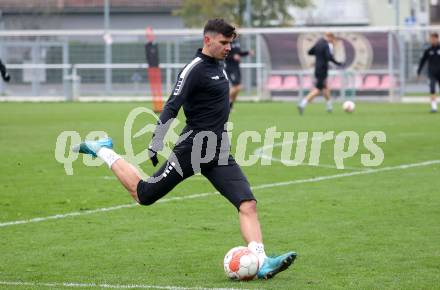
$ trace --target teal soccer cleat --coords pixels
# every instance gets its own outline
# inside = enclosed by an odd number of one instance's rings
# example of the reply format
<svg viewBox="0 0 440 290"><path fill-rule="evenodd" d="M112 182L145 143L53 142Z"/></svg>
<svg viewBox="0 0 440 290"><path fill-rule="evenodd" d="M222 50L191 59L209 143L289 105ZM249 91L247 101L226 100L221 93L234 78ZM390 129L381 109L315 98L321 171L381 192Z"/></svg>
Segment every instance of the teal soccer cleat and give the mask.
<svg viewBox="0 0 440 290"><path fill-rule="evenodd" d="M113 148L113 143L111 138L107 137L96 141L86 141L76 145L72 147L72 151L75 152L92 155L93 157L97 157L97 152L103 147L111 149Z"/></svg>
<svg viewBox="0 0 440 290"><path fill-rule="evenodd" d="M257 274L259 279L269 279L273 278L276 274L285 270L292 264L297 256L298 255L294 252L289 252L276 257L267 257L264 261L263 265L260 268Z"/></svg>

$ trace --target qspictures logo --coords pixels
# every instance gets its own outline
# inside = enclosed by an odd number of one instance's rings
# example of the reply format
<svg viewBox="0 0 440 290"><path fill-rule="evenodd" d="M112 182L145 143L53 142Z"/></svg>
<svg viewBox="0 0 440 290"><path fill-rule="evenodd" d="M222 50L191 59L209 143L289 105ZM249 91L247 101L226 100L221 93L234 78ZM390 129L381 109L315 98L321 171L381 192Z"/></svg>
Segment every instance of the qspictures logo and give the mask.
<svg viewBox="0 0 440 290"><path fill-rule="evenodd" d="M179 161L172 151L175 144L179 144L188 138L192 139L191 161L194 172L199 172L201 164L209 162L215 159L221 165L226 164L229 153L233 155L237 163L241 166L252 166L258 164L262 166L271 166L275 161L288 167L302 165L332 167L339 169L346 169L345 162L354 158L360 158L356 162L365 167L378 167L384 162L384 152L381 146L386 143L386 134L382 131L371 131L361 134L354 131L298 132L282 132L277 130L276 126L267 128L262 132L248 130L240 132L236 138L235 151L230 152L230 145L234 132L234 125L231 121L225 124L224 133L219 135L209 131L201 131L196 133L191 131L181 135L176 131L179 124L178 120L172 120L162 125L156 114L148 108L137 107L128 114L123 128L124 132L123 145L125 153L117 152L125 159L137 167L144 177L148 177L141 167L148 159L147 134L153 134L160 135L161 149L158 154L169 160L171 165L180 173ZM104 131L93 131L82 137L77 131L62 131L56 140L55 153L55 159L63 165L67 175L74 175L73 163L78 161L81 155L71 150L71 146L87 140L95 140L106 137L108 134ZM85 153L82 157L83 164L90 167L101 166L104 162ZM147 124L135 132L133 130L136 120L143 114L156 121ZM321 160L324 144L328 152L328 146L332 147L332 153L331 164L323 164ZM145 148L139 152L134 151L132 139L145 138Z"/></svg>

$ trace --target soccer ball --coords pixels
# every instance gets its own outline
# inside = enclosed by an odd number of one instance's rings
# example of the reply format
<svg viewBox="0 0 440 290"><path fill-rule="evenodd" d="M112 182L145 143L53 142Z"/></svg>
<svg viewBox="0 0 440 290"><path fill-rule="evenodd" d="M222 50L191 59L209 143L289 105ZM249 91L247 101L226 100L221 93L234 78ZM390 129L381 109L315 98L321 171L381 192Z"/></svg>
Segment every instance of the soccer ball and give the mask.
<svg viewBox="0 0 440 290"><path fill-rule="evenodd" d="M355 107L355 103L353 101L349 101L349 100L343 103L342 107L345 112L350 113L354 111Z"/></svg>
<svg viewBox="0 0 440 290"><path fill-rule="evenodd" d="M240 280L244 281L251 280L255 277L258 271L259 267L259 261L257 256L247 247L239 246L240 247L235 247L228 251L224 258L224 269L227 276L228 277L233 280Z"/></svg>

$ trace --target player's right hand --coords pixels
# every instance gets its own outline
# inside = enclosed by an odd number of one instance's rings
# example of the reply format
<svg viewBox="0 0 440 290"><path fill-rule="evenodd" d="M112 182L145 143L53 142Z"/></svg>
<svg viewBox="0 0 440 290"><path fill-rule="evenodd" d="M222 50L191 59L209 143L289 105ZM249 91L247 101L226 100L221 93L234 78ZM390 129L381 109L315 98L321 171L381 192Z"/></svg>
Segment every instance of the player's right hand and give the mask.
<svg viewBox="0 0 440 290"><path fill-rule="evenodd" d="M154 167L156 167L159 162L157 156L157 152L153 150L150 147L148 150L148 155Z"/></svg>

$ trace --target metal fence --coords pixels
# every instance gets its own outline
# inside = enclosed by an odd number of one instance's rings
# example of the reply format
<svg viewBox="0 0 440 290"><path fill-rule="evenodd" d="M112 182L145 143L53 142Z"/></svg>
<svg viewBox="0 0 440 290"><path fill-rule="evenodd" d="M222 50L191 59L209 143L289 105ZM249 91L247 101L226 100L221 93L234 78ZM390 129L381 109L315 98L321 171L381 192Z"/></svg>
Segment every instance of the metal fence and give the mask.
<svg viewBox="0 0 440 290"><path fill-rule="evenodd" d="M387 101L398 101L406 94L426 92L426 84L416 82L416 69L429 33L440 29L439 27L407 28L386 27L382 28L360 27L345 27L341 28L304 28L244 29L239 32L242 49L254 49L255 55L242 59L242 69L244 89L242 99L283 99L288 100L302 98L313 86L313 57L307 56L307 50L327 31L333 31L340 40L334 48L335 57L348 65L343 69L332 68L328 81L335 97L347 98L351 97ZM0 82L0 100L31 100L35 101L54 100L127 100L151 98L145 53L145 30L122 31L118 30L73 31L69 30L34 31L30 30L12 31L2 30L0 34L0 57L9 69L12 79L10 83ZM179 70L193 57L197 48L202 46L201 30L156 30L156 39L159 49L163 94L166 99L171 90Z"/></svg>

